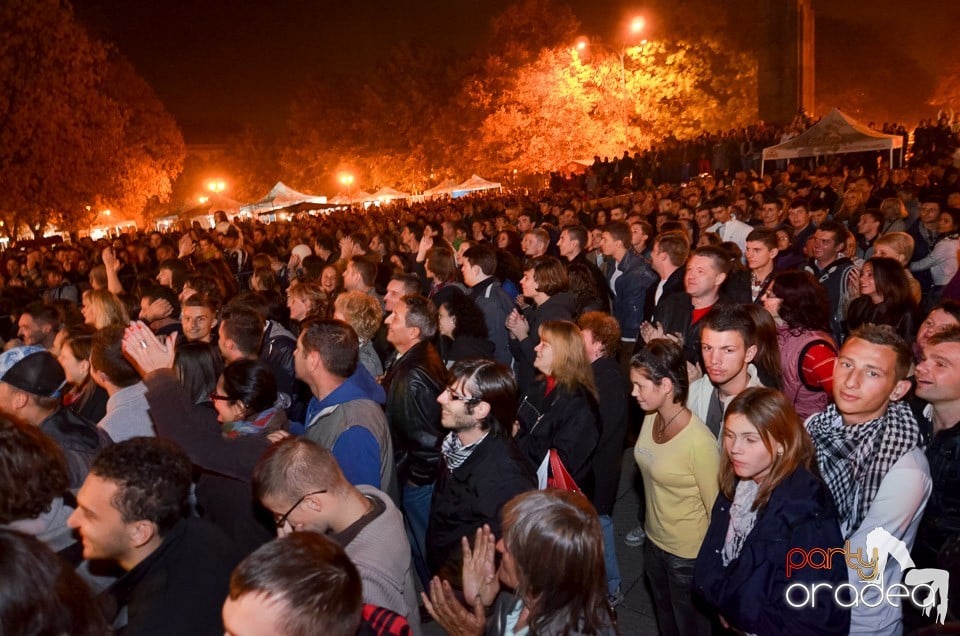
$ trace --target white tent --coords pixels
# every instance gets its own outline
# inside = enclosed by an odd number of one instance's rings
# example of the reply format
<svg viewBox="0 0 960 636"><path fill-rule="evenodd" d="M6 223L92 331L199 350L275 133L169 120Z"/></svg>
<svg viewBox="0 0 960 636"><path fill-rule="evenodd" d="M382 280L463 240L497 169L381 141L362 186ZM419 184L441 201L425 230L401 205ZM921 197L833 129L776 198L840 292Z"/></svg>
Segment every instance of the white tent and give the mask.
<svg viewBox="0 0 960 636"><path fill-rule="evenodd" d="M903 148L903 136L886 134L874 130L860 123L835 108L817 123L794 138L780 144L766 148L762 152L763 161L873 151L889 151L891 166L893 163L893 150Z"/></svg>
<svg viewBox="0 0 960 636"><path fill-rule="evenodd" d="M384 186L371 195L370 198L376 201L389 201L397 199L401 199L410 197L410 193L404 193L392 188Z"/></svg>
<svg viewBox="0 0 960 636"><path fill-rule="evenodd" d="M501 184L496 182L491 182L475 174L471 178L451 188L453 197L458 197L470 192L480 191L501 188Z"/></svg>
<svg viewBox="0 0 960 636"><path fill-rule="evenodd" d="M454 190L457 185L456 181L452 179L446 179L438 185L424 191L422 196L427 197L432 197L450 194Z"/></svg>
<svg viewBox="0 0 960 636"><path fill-rule="evenodd" d="M240 211L248 214L268 212L303 203L310 203L323 204L327 203L326 197L319 197L303 193L295 190L278 181L276 185L259 201L241 207Z"/></svg>

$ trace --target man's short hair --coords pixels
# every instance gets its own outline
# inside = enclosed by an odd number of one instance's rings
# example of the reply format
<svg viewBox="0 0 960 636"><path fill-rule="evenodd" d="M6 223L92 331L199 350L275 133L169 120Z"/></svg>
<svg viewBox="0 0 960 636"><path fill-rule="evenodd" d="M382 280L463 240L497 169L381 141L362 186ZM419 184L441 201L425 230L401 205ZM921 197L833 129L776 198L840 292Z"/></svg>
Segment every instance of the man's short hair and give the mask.
<svg viewBox="0 0 960 636"><path fill-rule="evenodd" d="M809 212L810 209L810 205L808 200L804 198L796 198L791 200L789 204L788 209L801 208Z"/></svg>
<svg viewBox="0 0 960 636"><path fill-rule="evenodd" d="M457 269L455 257L452 250L442 247L432 247L427 251L425 261L425 267L429 269L436 279L445 283L456 281L457 277Z"/></svg>
<svg viewBox="0 0 960 636"><path fill-rule="evenodd" d="M936 345L950 343L960 344L960 326L956 325L946 328L933 334L928 341L928 345Z"/></svg>
<svg viewBox="0 0 960 636"><path fill-rule="evenodd" d="M352 256L349 262L360 276L362 282L365 287L372 287L375 285L377 270L377 266L372 262L366 258L361 256Z"/></svg>
<svg viewBox="0 0 960 636"><path fill-rule="evenodd" d="M93 368L98 372L102 372L109 379L110 383L122 388L134 385L141 380L137 371L127 360L122 351L122 343L125 327L121 325L110 325L99 330L94 334L91 347L90 361Z"/></svg>
<svg viewBox="0 0 960 636"><path fill-rule="evenodd" d="M547 230L542 227L530 231L529 234L530 237L537 240L540 245L545 248L549 246L550 242L550 235Z"/></svg>
<svg viewBox="0 0 960 636"><path fill-rule="evenodd" d="M714 262L714 265L720 273L729 274L732 267L732 263L728 252L720 246L710 245L698 247L691 252L690 257L698 256L708 258Z"/></svg>
<svg viewBox="0 0 960 636"><path fill-rule="evenodd" d="M218 298L210 294L198 292L190 295L183 301L182 306L184 307L201 307L209 309L215 316L219 310L221 304Z"/></svg>
<svg viewBox="0 0 960 636"><path fill-rule="evenodd" d="M690 249L690 243L687 237L681 232L666 232L657 237L656 244L660 251L667 253L671 264L676 267L682 267L689 257Z"/></svg>
<svg viewBox="0 0 960 636"><path fill-rule="evenodd" d="M589 330L592 334L594 339L602 345L602 356L607 357L616 357L619 349L622 333L618 321L608 314L598 311L591 311L583 314L576 323L582 331Z"/></svg>
<svg viewBox="0 0 960 636"><path fill-rule="evenodd" d="M35 302L27 305L21 313L21 315L30 315L36 323L43 325L48 325L58 329L62 319L61 315L53 305L43 302Z"/></svg>
<svg viewBox="0 0 960 636"><path fill-rule="evenodd" d="M565 227L562 232L566 232L568 235L568 239L576 242L581 250L585 249L588 243L588 232L583 226L577 225L574 225Z"/></svg>
<svg viewBox="0 0 960 636"><path fill-rule="evenodd" d="M124 522L129 523L144 520L155 523L161 536L175 526L178 521L185 517L188 509L188 498L192 475L192 463L183 450L173 443L159 438L145 437L136 437L107 447L101 451L92 466L90 472L100 478L117 483L118 490L111 503L120 513Z"/></svg>
<svg viewBox="0 0 960 636"><path fill-rule="evenodd" d="M863 340L874 345L890 347L896 355L896 361L894 370L895 380L899 382L907 377L913 361L913 357L910 347L891 325L875 324L870 323L854 330L847 339L846 343L855 338Z"/></svg>
<svg viewBox="0 0 960 636"><path fill-rule="evenodd" d="M496 249L490 245L481 243L479 244L474 244L464 252L463 257L471 266L478 266L485 276L492 276L496 273L497 261Z"/></svg>
<svg viewBox="0 0 960 636"><path fill-rule="evenodd" d="M342 486L346 481L336 459L330 451L319 444L303 437L289 437L268 447L254 468L252 479L252 487L254 498L262 502L267 497L294 502L306 493L320 490L331 491Z"/></svg>
<svg viewBox="0 0 960 636"><path fill-rule="evenodd" d="M876 222L882 226L883 222L883 216L879 209L865 209L861 214L861 218L865 216L869 216Z"/></svg>
<svg viewBox="0 0 960 636"><path fill-rule="evenodd" d="M295 532L285 537L266 543L244 559L232 573L228 597L233 601L246 594L254 594L282 607L280 623L274 626L277 636L354 636L360 625L363 605L362 584L358 570L342 548L329 538L315 532Z"/></svg>
<svg viewBox="0 0 960 636"><path fill-rule="evenodd" d="M751 315L741 304L716 304L704 317L702 323L702 329L709 329L716 332L722 332L735 331L740 333L746 348L756 344L757 338L756 324Z"/></svg>
<svg viewBox="0 0 960 636"><path fill-rule="evenodd" d="M778 248L778 242L776 230L764 227L757 227L748 234L744 242L759 242L764 244L770 250Z"/></svg>
<svg viewBox="0 0 960 636"><path fill-rule="evenodd" d="M345 379L351 377L357 368L359 353L359 339L353 328L348 324L342 321L329 319L330 320L307 320L301 327L300 346L308 353L318 353L326 370L333 375Z"/></svg>
<svg viewBox="0 0 960 636"><path fill-rule="evenodd" d="M825 219L817 228L817 232L825 232L833 234L834 238L834 243L837 245L844 245L847 239L848 231L846 227L839 221L832 219Z"/></svg>
<svg viewBox="0 0 960 636"><path fill-rule="evenodd" d="M221 318L221 328L229 339L233 341L239 351L245 356L258 355L265 326L264 317L258 312L244 305L231 303L224 308Z"/></svg>
<svg viewBox="0 0 960 636"><path fill-rule="evenodd" d="M627 223L623 221L612 221L603 227L602 232L609 234L615 242L619 242L626 248L630 247L632 243L630 229Z"/></svg>
<svg viewBox="0 0 960 636"><path fill-rule="evenodd" d="M420 329L420 341L432 340L438 329L438 311L433 302L429 299L419 294L405 295L400 300L407 307L406 322L405 326Z"/></svg>
<svg viewBox="0 0 960 636"><path fill-rule="evenodd" d="M516 415L517 387L515 376L509 367L491 360L479 358L469 358L457 362L450 368L449 385L455 385L462 380L472 397L487 402L490 406L490 414L480 422L480 428L496 436L509 436ZM466 409L470 415L475 408L475 403L466 403Z"/></svg>
<svg viewBox="0 0 960 636"><path fill-rule="evenodd" d="M421 286L419 278L415 274L402 272L393 275L390 280L390 283L394 281L399 282L403 285L403 295L415 295L421 292Z"/></svg>

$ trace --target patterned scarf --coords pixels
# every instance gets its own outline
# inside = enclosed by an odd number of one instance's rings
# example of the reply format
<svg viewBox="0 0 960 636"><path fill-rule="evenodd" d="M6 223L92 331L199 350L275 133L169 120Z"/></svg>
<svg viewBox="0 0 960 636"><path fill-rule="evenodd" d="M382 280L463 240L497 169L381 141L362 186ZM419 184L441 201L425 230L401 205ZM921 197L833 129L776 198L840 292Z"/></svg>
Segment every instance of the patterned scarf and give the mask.
<svg viewBox="0 0 960 636"><path fill-rule="evenodd" d="M250 435L265 434L273 431L277 426L268 426L271 422L274 416L278 411L277 407L272 407L258 414L251 421L237 421L222 425L221 431L224 438L234 439L241 436Z"/></svg>
<svg viewBox="0 0 960 636"><path fill-rule="evenodd" d="M723 566L727 566L740 555L745 540L753 528L757 517L757 511L752 508L759 489L759 484L752 479L739 480L736 488L734 500L730 509L730 519L724 544L721 554Z"/></svg>
<svg viewBox="0 0 960 636"><path fill-rule="evenodd" d="M451 472L455 469L460 467L469 457L482 441L486 438L487 434L485 434L477 441L469 445L464 446L455 432L450 432L443 441L442 446L442 452L448 468Z"/></svg>
<svg viewBox="0 0 960 636"><path fill-rule="evenodd" d="M879 489L881 482L891 468L902 456L921 445L922 439L919 427L909 407L903 402L892 402L882 416L866 423L845 426L835 405L831 404L826 411L811 417L805 425L814 442L819 468L837 507L843 538L849 538L864 519Z"/></svg>

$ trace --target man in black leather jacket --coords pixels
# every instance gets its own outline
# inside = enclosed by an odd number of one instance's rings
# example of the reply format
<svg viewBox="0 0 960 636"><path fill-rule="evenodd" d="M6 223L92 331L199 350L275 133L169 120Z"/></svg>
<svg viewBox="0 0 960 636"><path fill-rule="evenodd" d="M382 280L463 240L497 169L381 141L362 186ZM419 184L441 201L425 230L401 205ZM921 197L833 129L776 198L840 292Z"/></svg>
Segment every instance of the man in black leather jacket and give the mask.
<svg viewBox="0 0 960 636"><path fill-rule="evenodd" d="M396 358L388 364L382 383L387 394L386 413L391 432L401 495L401 508L404 514L416 566L424 586L429 580L425 557L425 539L433 490L437 475L443 431L440 421L440 406L436 399L446 386L446 368L430 340L436 335L438 324L437 311L432 302L421 295L408 295L399 300L386 320L388 341L396 348Z"/></svg>

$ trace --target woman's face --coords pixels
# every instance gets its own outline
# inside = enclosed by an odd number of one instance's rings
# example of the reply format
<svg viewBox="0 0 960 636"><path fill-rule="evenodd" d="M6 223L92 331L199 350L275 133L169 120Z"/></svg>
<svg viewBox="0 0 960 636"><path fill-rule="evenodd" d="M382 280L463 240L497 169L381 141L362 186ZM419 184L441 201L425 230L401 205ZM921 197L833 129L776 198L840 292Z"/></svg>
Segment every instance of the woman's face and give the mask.
<svg viewBox="0 0 960 636"><path fill-rule="evenodd" d="M635 398L639 406L646 412L652 412L657 410L666 404L670 387L666 381L661 381L659 385L652 381L645 371L640 369L632 369L630 375L632 387L631 395Z"/></svg>
<svg viewBox="0 0 960 636"><path fill-rule="evenodd" d="M541 338L540 342L535 348L536 356L534 365L538 370L547 375L552 374L554 363L554 351L552 345L547 338L546 339L541 332Z"/></svg>
<svg viewBox="0 0 960 636"><path fill-rule="evenodd" d="M953 218L951 214L944 212L940 214L938 221L938 232L941 234L952 234L956 229L953 222Z"/></svg>
<svg viewBox="0 0 960 636"><path fill-rule="evenodd" d="M439 312L439 330L442 335L450 338L454 338L455 320L445 305L441 305Z"/></svg>
<svg viewBox="0 0 960 636"><path fill-rule="evenodd" d="M324 269L321 275L320 283L321 287L327 294L331 294L335 292L338 286L338 273L334 267L331 266Z"/></svg>
<svg viewBox="0 0 960 636"><path fill-rule="evenodd" d="M931 336L949 327L958 325L957 320L949 313L941 309L934 309L927 317L921 325L917 337L917 343L922 347L926 346Z"/></svg>
<svg viewBox="0 0 960 636"><path fill-rule="evenodd" d="M861 270L859 286L861 295L873 297L877 294L876 284L875 283L872 263L865 263Z"/></svg>
<svg viewBox="0 0 960 636"><path fill-rule="evenodd" d="M501 232L497 237L497 247L500 249L506 249L509 243L509 235L505 232Z"/></svg>
<svg viewBox="0 0 960 636"><path fill-rule="evenodd" d="M287 302L290 312L291 320L297 321L301 321L307 316L309 309L309 305L305 298L298 294L290 294Z"/></svg>
<svg viewBox="0 0 960 636"><path fill-rule="evenodd" d="M731 462L735 473L740 479L752 479L758 483L763 481L769 473L773 463L774 455L765 445L761 434L755 426L742 413L732 413L726 417L723 434L723 448ZM778 453L783 453L782 445L774 444L774 450Z"/></svg>
<svg viewBox="0 0 960 636"><path fill-rule="evenodd" d="M217 382L215 393L218 396L212 400L218 416L217 419L222 424L228 424L238 420L242 419L243 408L242 404L226 399L222 399L225 395L224 385L222 375Z"/></svg>
<svg viewBox="0 0 960 636"><path fill-rule="evenodd" d="M768 287L762 298L762 302L763 306L774 319L779 318L779 310L783 301L775 295L772 287Z"/></svg>
<svg viewBox="0 0 960 636"><path fill-rule="evenodd" d="M787 232L783 231L777 231L777 242L778 248L782 254L783 253L790 248L791 244L790 236Z"/></svg>
<svg viewBox="0 0 960 636"><path fill-rule="evenodd" d="M893 248L886 244L875 244L874 256L894 259L903 266L907 265L903 254L896 251Z"/></svg>
<svg viewBox="0 0 960 636"><path fill-rule="evenodd" d="M528 298L532 298L538 293L538 285L534 278L534 270L531 269L524 272L524 275L520 282L522 294Z"/></svg>
<svg viewBox="0 0 960 636"><path fill-rule="evenodd" d="M58 357L58 360L64 370L67 381L74 385L80 385L86 380L89 374L89 362L86 360L78 360L74 355L69 343L61 347Z"/></svg>
<svg viewBox="0 0 960 636"><path fill-rule="evenodd" d="M96 317L95 312L89 300L89 294L84 294L82 302L81 312L84 319L85 324L95 326Z"/></svg>
<svg viewBox="0 0 960 636"><path fill-rule="evenodd" d="M504 538L500 538L496 544L496 549L501 555L501 562L497 572L500 582L505 586L511 589L516 590L519 586L519 580L516 562L513 556L507 548Z"/></svg>

